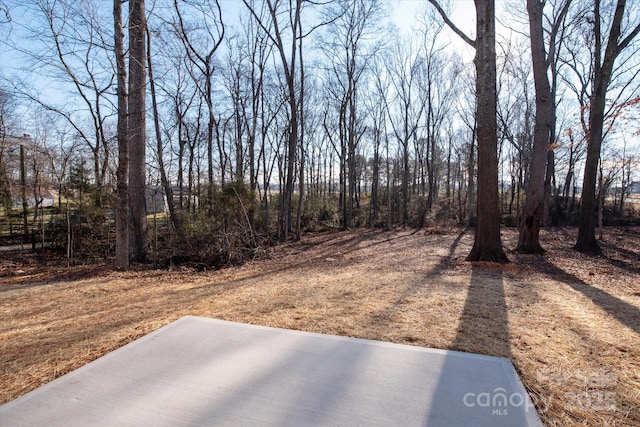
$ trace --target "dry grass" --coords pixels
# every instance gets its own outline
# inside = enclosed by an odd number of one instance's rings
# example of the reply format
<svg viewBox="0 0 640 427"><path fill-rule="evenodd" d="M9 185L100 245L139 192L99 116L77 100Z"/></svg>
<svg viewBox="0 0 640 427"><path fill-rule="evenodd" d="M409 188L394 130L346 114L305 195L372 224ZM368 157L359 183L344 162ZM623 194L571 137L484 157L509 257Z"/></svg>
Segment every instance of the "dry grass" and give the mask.
<svg viewBox="0 0 640 427"><path fill-rule="evenodd" d="M470 264L463 260L472 245L473 234L459 230L431 230L391 232L363 231L309 235L300 243L284 245L274 249L271 259L253 262L241 267L212 272L176 271L113 272L104 267L44 267L21 258L0 261L0 402L6 402L182 316L191 314L249 323L510 357L532 396L545 425L640 426L640 229L607 229L604 257L586 257L571 250L575 230L543 231L542 240L549 252L543 257L510 254L512 265ZM515 247L515 230L503 231L505 247Z"/></svg>

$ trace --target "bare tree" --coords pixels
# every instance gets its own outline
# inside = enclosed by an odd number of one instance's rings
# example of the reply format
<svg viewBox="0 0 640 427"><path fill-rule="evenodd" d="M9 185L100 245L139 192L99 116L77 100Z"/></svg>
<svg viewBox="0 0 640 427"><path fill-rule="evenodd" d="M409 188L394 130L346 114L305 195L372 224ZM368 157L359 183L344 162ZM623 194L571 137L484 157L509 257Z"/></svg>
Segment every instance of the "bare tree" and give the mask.
<svg viewBox="0 0 640 427"><path fill-rule="evenodd" d="M197 85L199 93L203 97L207 107L207 131L206 135L207 171L208 186L207 191L209 204L213 197L214 174L213 147L214 135L217 139L219 145L219 123L215 116L214 83L215 66L214 61L214 56L224 39L225 31L219 0L209 1L201 3L191 4L201 16L203 26L190 27L188 22L184 19L182 10L178 0L174 0L174 8L176 15L175 29L187 53L188 59L193 66L190 70L192 78ZM198 48L202 46L209 46L204 52Z"/></svg>
<svg viewBox="0 0 640 427"><path fill-rule="evenodd" d="M266 0L267 14L261 12L253 3L243 0L243 2L263 30L269 35L278 53L284 75L287 93L288 116L288 142L286 156L286 167L284 179L284 189L282 196L280 234L282 240L286 241L292 226L292 203L294 188L295 168L299 142L299 101L300 94L296 86L299 55L298 46L300 42L301 15L303 0L295 0L285 14L288 18L284 23L278 18L283 12L279 9L281 3L270 0ZM285 44L287 38L291 44L289 56L287 54ZM285 40L284 30L290 31Z"/></svg>
<svg viewBox="0 0 640 427"><path fill-rule="evenodd" d="M127 117L127 137L129 148L129 200L131 211L131 239L132 261L147 262L147 251L146 186L146 81L147 75L146 29L145 0L131 0L129 7L129 72Z"/></svg>
<svg viewBox="0 0 640 427"><path fill-rule="evenodd" d="M483 261L508 262L508 258L504 252L500 234L500 216L498 186L497 151L497 129L496 114L497 108L495 26L495 0L475 0L476 16L476 39L473 40L456 27L436 0L429 0L437 9L447 25L467 43L475 48L476 81L478 154L478 221L473 248L466 259L470 261Z"/></svg>
<svg viewBox="0 0 640 427"><path fill-rule="evenodd" d="M507 212L512 219L520 216L522 211L521 197L528 185L528 177L530 173L535 115L535 104L529 51L525 43L500 43L503 51L499 71L499 108L498 112L499 124L499 155L502 164L508 166L500 168L503 174L507 168L511 184L508 189L504 186L506 181L503 175L502 204L507 206Z"/></svg>
<svg viewBox="0 0 640 427"><path fill-rule="evenodd" d="M458 194L459 217L460 223L466 223L469 227L476 226L476 182L475 178L477 163L477 131L476 133L477 123L475 93L476 89L474 71L468 69L464 69L460 79L463 86L463 92L472 94L472 98L462 97L458 97L457 108L457 114L464 126L457 132L464 142L458 147L455 154L459 161L464 159L463 163L466 167L464 171L460 170L458 174L458 183L460 189L465 188L464 199L461 190ZM463 185L461 180L466 178L466 185Z"/></svg>
<svg viewBox="0 0 640 427"><path fill-rule="evenodd" d="M413 45L406 41L399 41L393 48L392 57L386 63L386 70L393 92L391 100L386 100L389 122L401 149L402 172L401 189L402 207L401 211L402 225L407 226L409 222L409 205L411 181L410 154L411 142L417 139L418 128L426 106L426 102L421 102L418 84L421 58Z"/></svg>
<svg viewBox="0 0 640 427"><path fill-rule="evenodd" d="M374 33L380 30L379 23L383 11L380 3L363 0L349 1L337 1L326 15L327 20L331 21L333 16L338 16L325 28L326 33L322 45L329 68L326 89L335 101L338 112L338 125L340 149L340 209L342 213L342 225L345 229L352 226L354 210L359 204L356 191L356 164L358 143L364 132L364 124L361 103L363 89L362 81L370 60L379 50L379 43L369 41Z"/></svg>
<svg viewBox="0 0 640 427"><path fill-rule="evenodd" d="M268 66L273 50L273 44L264 29L250 16L242 21L242 32L239 37L243 38L242 42L238 42L240 61L238 73L244 87L239 98L239 121L246 136L246 155L244 169L248 167L249 183L250 192L258 191L263 211L263 225L265 232L269 231L269 183L273 165L268 144L269 127L277 111L272 115L269 111L269 102L282 105L279 99L266 99L266 92L265 85L269 84ZM251 208L249 212L251 224L255 219L255 211ZM262 181L259 185L258 176L262 171Z"/></svg>
<svg viewBox="0 0 640 427"><path fill-rule="evenodd" d="M421 22L422 55L417 65L418 69L418 80L419 98L424 107L423 123L422 130L414 141L415 147L415 156L414 179L418 192L422 197L426 192L426 201L421 201L419 225L424 222L424 214L431 211L438 195L439 177L444 154L442 139L446 122L451 120L454 115L455 102L460 88L459 78L462 71L462 61L456 54L447 54L440 37L444 24L440 23L434 25L433 21L437 20L437 11L429 7L420 18Z"/></svg>
<svg viewBox="0 0 640 427"><path fill-rule="evenodd" d="M34 25L30 30L34 36L34 43L20 50L40 66L39 72L62 83L64 90L68 90L69 96L62 102L55 102L44 99L24 82L18 82L16 86L25 97L47 109L56 113L65 118L91 150L93 158L93 167L98 194L102 190L110 159L107 131L105 125L107 117L113 112L110 102L110 93L115 75L110 55L111 48L107 40L109 36L101 22L103 18L95 4L91 2L83 2L36 0L34 8ZM96 203L101 204L101 197L96 197ZM75 97L74 102L68 102ZM39 21L40 16L44 21Z"/></svg>
<svg viewBox="0 0 640 427"><path fill-rule="evenodd" d="M200 122L202 98L191 76L194 72L189 70L192 65L183 49L182 42L171 36L171 31L165 31L161 28L153 32L161 37L157 40L163 44L157 48L154 55L159 68L158 74L162 79L154 79L154 84L160 93L158 97L162 99L168 110L167 117L160 121L168 140L172 142L172 152L176 157L176 182L178 194L178 206L179 210L191 211L195 204L193 188L193 169L196 145L200 134ZM164 61L158 59L159 55L164 55Z"/></svg>
<svg viewBox="0 0 640 427"><path fill-rule="evenodd" d="M182 240L184 237L181 222L176 212L172 188L168 178L164 160L164 147L160 122L160 115L158 105L153 69L151 42L151 34L147 26L146 30L147 44L147 63L148 67L150 92L152 100L152 105L156 143L156 153L161 182L165 194L171 222L176 233Z"/></svg>
<svg viewBox="0 0 640 427"><path fill-rule="evenodd" d="M4 206L5 210L11 209L12 205L11 194L11 183L9 177L9 171L15 167L10 160L12 148L9 139L10 134L16 125L15 121L15 102L11 93L3 87L0 87L0 203Z"/></svg>
<svg viewBox="0 0 640 427"><path fill-rule="evenodd" d="M593 6L593 31L595 43L593 61L594 65L593 84L593 89L590 100L588 144L583 183L578 237L574 248L582 252L599 252L599 247L595 233L596 188L598 168L603 137L607 92L611 81L615 63L620 55L640 33L640 22L630 27L628 20L625 0L617 0L608 32L603 31L604 16L599 1L595 1ZM626 29L626 35L622 32Z"/></svg>
<svg viewBox="0 0 640 427"><path fill-rule="evenodd" d="M123 24L121 0L113 0L113 8L115 37L114 44L116 61L117 79L118 115L117 130L118 156L116 202L116 243L115 268L122 270L128 269L130 265L130 246L129 199L129 154L127 132L127 92L126 81L127 77L124 44L125 37Z"/></svg>
<svg viewBox="0 0 640 427"><path fill-rule="evenodd" d="M371 199L368 222L370 227L375 226L380 216L380 210L382 202L380 189L382 185L381 175L383 174L384 158L383 142L386 134L386 120L387 113L385 107L385 103L382 98L385 94L383 89L378 91L383 85L380 75L382 72L382 66L375 59L372 67L374 71L373 83L375 87L374 90L369 92L365 99L366 110L370 127L369 133L373 143L373 156L371 159Z"/></svg>
<svg viewBox="0 0 640 427"><path fill-rule="evenodd" d="M50 143L45 153L48 159L49 164L50 174L52 176L58 190L58 209L62 212L62 197L66 192L66 184L69 168L81 146L81 142L72 137L73 131L68 125L68 123L62 123L59 116L55 117L49 116L49 125L55 134L55 140L57 144Z"/></svg>
<svg viewBox="0 0 640 427"><path fill-rule="evenodd" d="M517 250L527 253L544 253L539 241L539 231L544 218L544 202L546 170L549 146L553 139L555 95L552 91L552 87L549 81L549 68L555 62L554 58L557 50L556 43L560 27L568 11L571 1L566 0L560 8L560 12L553 24L548 36L549 40L548 49L545 43L545 37L543 25L543 11L545 2L538 0L527 0L527 9L529 17L529 24L534 80L536 92L536 115L534 133L533 152L526 192L527 196L520 225L520 231Z"/></svg>

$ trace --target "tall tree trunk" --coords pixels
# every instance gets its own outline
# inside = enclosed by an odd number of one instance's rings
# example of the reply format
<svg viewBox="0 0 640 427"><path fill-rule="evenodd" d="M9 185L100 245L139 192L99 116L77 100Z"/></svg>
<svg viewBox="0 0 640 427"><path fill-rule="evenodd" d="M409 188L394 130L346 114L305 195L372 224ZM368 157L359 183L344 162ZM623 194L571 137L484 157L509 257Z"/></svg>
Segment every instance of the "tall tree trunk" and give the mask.
<svg viewBox="0 0 640 427"><path fill-rule="evenodd" d="M379 176L379 167L380 157L379 153L381 136L380 131L376 125L374 128L374 147L372 171L371 196L371 200L369 220L369 227L374 227L376 221L378 216L379 206L378 198Z"/></svg>
<svg viewBox="0 0 640 427"><path fill-rule="evenodd" d="M304 172L305 166L305 148L304 144L305 132L305 97L305 77L303 55L303 42L301 38L298 45L299 53L300 81L300 88L299 105L298 107L300 119L300 133L299 142L300 148L299 171L299 196L297 209L296 226L296 240L301 240L302 218L304 196L305 188L304 182L305 176ZM302 33L301 20L297 20L298 30L301 35Z"/></svg>
<svg viewBox="0 0 640 427"><path fill-rule="evenodd" d="M343 101L340 108L339 117L339 128L340 150L340 171L339 182L340 188L339 203L342 214L342 230L347 230L351 224L351 212L349 211L347 199L347 171L349 167L347 145L347 136L346 103Z"/></svg>
<svg viewBox="0 0 640 427"><path fill-rule="evenodd" d="M23 227L23 244L29 241L28 214L28 202L26 192L26 181L25 164L24 147L21 143L19 150L20 156L20 181L21 191L22 205Z"/></svg>
<svg viewBox="0 0 640 427"><path fill-rule="evenodd" d="M476 41L472 40L453 24L436 0L429 0L436 8L448 26L466 42L475 48L476 86L476 94L477 100L476 115L478 146L478 194L477 203L478 219L473 248L467 258L468 261L486 261L505 262L509 261L502 247L500 232L500 211L498 187L497 133L497 83L495 37L495 0L475 0L476 16Z"/></svg>
<svg viewBox="0 0 640 427"><path fill-rule="evenodd" d="M213 108L212 89L209 79L206 84L206 100L208 113L207 132L207 210L209 215L212 213L212 208L214 189L213 143L214 131L218 132L218 124L216 124ZM224 187L224 168L222 168L222 184ZM218 137L217 141L221 141Z"/></svg>
<svg viewBox="0 0 640 427"><path fill-rule="evenodd" d="M126 270L130 267L129 214L129 189L128 185L129 173L129 155L127 133L127 109L126 66L124 47L124 33L122 19L122 0L114 0L114 22L115 52L117 72L117 88L118 110L117 133L118 150L117 185L116 223L116 244L115 269Z"/></svg>
<svg viewBox="0 0 640 427"><path fill-rule="evenodd" d="M547 167L545 176L544 191L544 207L543 226L547 227L555 224L559 203L559 198L555 189L555 154L552 148L547 151ZM552 129L552 135L554 133Z"/></svg>
<svg viewBox="0 0 640 427"><path fill-rule="evenodd" d="M356 147L357 143L356 126L356 102L355 83L353 80L353 73L349 72L350 76L348 77L350 81L348 108L347 137L347 150L348 148L347 159L348 204L349 218L349 226L354 225L354 208L357 197L356 189L357 173L357 168Z"/></svg>
<svg viewBox="0 0 640 427"><path fill-rule="evenodd" d="M409 192L410 171L409 166L409 136L408 113L408 108L405 108L404 140L402 142L402 151L403 149L402 162L403 171L402 178L402 223L403 227L407 227L409 220L408 210Z"/></svg>
<svg viewBox="0 0 640 427"><path fill-rule="evenodd" d="M597 174L602 142L605 104L606 86L603 76L596 71L596 78L594 92L592 96L591 109L589 116L590 128L589 130L587 151L580 208L580 220L579 225L578 238L574 248L582 252L591 252L598 253L600 250L595 233L597 200L596 195Z"/></svg>
<svg viewBox="0 0 640 427"><path fill-rule="evenodd" d="M618 56L640 32L640 23L625 37L621 39L622 25L625 15L626 0L618 0L612 21L604 54L602 56L602 37L600 7L600 1L594 2L594 36L595 40L594 59L594 74L593 89L589 114L589 125L587 155L583 180L582 199L580 209L580 221L577 241L574 249L584 252L601 252L595 235L596 184L603 134L604 115L606 106L606 95L611 79L615 62Z"/></svg>
<svg viewBox="0 0 640 427"><path fill-rule="evenodd" d="M159 112L157 102L151 52L151 35L146 27L147 43L147 60L149 75L150 92L152 100L152 105L156 142L158 166L169 212L170 219L176 233L180 239L184 238L181 222L176 213L172 187L171 186L166 173L163 156L163 150L162 135L159 120Z"/></svg>
<svg viewBox="0 0 640 427"><path fill-rule="evenodd" d="M553 103L550 84L548 79L543 28L543 3L539 0L527 0L527 8L529 16L529 22L534 81L536 94L536 109L533 148L532 158L526 192L526 199L520 225L518 244L516 250L525 253L537 254L545 252L539 241L539 232L544 216L544 189L548 147L552 125L552 113Z"/></svg>
<svg viewBox="0 0 640 427"><path fill-rule="evenodd" d="M499 205L497 155L497 123L496 119L497 103L495 29L495 0L475 0L477 21L476 54L474 60L476 68L477 117L478 153L478 219L473 248L467 258L468 261L482 261L509 262L502 246L500 231L500 209Z"/></svg>
<svg viewBox="0 0 640 427"><path fill-rule="evenodd" d="M286 56L284 52L284 46L282 43L278 46L285 72L288 90L288 94L290 110L289 131L287 162L287 168L285 188L285 195L283 226L283 241L288 240L288 234L292 227L292 208L294 185L294 178L296 162L296 155L299 142L299 122L298 99L296 92L296 80L295 78L298 31L300 28L300 16L303 0L295 0L295 10L293 11L291 56L290 62L286 61ZM276 21L275 9L271 9L273 21Z"/></svg>
<svg viewBox="0 0 640 427"><path fill-rule="evenodd" d="M298 145L298 112L292 72L289 92L290 102L289 100L291 116L289 122L289 131L285 187L283 210L282 231L282 237L283 241L287 241L289 236L289 231L292 231L292 207L294 187L294 179L296 160L296 153Z"/></svg>
<svg viewBox="0 0 640 427"><path fill-rule="evenodd" d="M474 127L471 131L471 142L469 147L467 171L467 176L468 180L467 185L467 197L466 201L467 225L471 227L476 225L476 219L475 210L473 209L474 205L476 189L475 178L475 149L477 138L477 117L474 121Z"/></svg>
<svg viewBox="0 0 640 427"><path fill-rule="evenodd" d="M387 209L385 227L385 231L391 231L393 224L392 192L393 185L392 182L390 166L389 141L389 138L387 132L385 132L386 165L387 191ZM382 129L386 129L386 125L383 125Z"/></svg>
<svg viewBox="0 0 640 427"><path fill-rule="evenodd" d="M278 8L281 2L270 0L266 0L266 5L269 10L271 33L252 5L247 0L243 0L243 2L257 22L268 35L274 44L280 57L286 83L287 101L289 108L288 139L286 159L286 172L284 176L284 192L281 192L282 198L281 220L279 230L280 239L287 241L292 225L292 199L293 193L297 150L299 142L299 127L298 98L295 78L298 44L303 36L298 32L301 28L301 11L304 0L293 0L289 2L289 22L291 34L291 38L287 37L291 42L291 49L289 59L285 51L285 46L278 20Z"/></svg>
<svg viewBox="0 0 640 427"><path fill-rule="evenodd" d="M146 45L146 31L145 4L144 0L130 0L129 11L129 65L128 136L130 155L129 186L130 196L132 235L132 260L139 262L147 262L147 247L146 190L145 186L146 176Z"/></svg>
<svg viewBox="0 0 640 427"><path fill-rule="evenodd" d="M176 102L177 129L176 133L178 137L178 143L179 145L177 159L177 183L179 194L179 206L180 210L183 210L185 205L184 202L184 172L183 164L185 152L185 148L187 143L183 136L183 130L182 132L183 122L183 118L179 111Z"/></svg>

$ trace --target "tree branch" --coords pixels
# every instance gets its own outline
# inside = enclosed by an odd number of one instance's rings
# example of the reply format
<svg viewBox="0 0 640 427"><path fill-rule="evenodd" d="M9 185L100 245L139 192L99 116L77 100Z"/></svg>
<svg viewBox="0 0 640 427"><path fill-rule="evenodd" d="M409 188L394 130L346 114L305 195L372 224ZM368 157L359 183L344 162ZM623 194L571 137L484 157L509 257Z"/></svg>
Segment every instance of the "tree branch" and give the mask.
<svg viewBox="0 0 640 427"><path fill-rule="evenodd" d="M630 34L622 40L618 46L618 50L621 51L627 47L635 37L637 37L640 32L640 24L638 24Z"/></svg>
<svg viewBox="0 0 640 427"><path fill-rule="evenodd" d="M440 5L437 0L428 0L436 9L444 21L450 29L463 39L466 43L475 48L476 46L476 40L472 39L468 36L453 23L449 18L444 10Z"/></svg>

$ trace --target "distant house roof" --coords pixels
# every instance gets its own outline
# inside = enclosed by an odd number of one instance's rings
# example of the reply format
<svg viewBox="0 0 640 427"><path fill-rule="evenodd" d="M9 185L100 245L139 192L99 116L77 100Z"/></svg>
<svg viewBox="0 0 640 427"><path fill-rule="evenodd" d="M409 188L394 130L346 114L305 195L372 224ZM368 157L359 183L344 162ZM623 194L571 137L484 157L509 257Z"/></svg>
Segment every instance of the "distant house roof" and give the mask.
<svg viewBox="0 0 640 427"><path fill-rule="evenodd" d="M25 189L25 194L27 198L33 198L37 195L38 197L49 198L55 198L57 195L57 191L43 187L38 188L37 194L32 186L27 186ZM22 187L15 185L10 187L10 191L12 199L22 200Z"/></svg>
<svg viewBox="0 0 640 427"><path fill-rule="evenodd" d="M628 187L628 194L635 195L640 195L640 181L633 181Z"/></svg>
<svg viewBox="0 0 640 427"><path fill-rule="evenodd" d="M41 207L51 207L55 205L55 200L58 196L58 192L52 189L42 188L39 189L37 194L32 187L28 187L25 189L25 193L27 200L27 205L33 208L36 204L36 197L42 197L41 203ZM11 188L11 198L13 202L13 208L18 209L22 207L22 193L21 188L15 186Z"/></svg>

